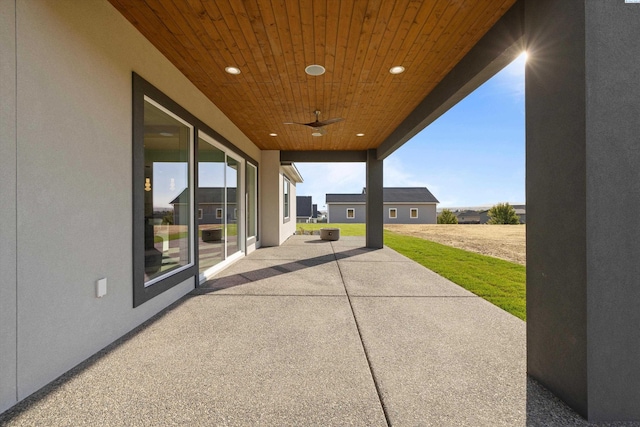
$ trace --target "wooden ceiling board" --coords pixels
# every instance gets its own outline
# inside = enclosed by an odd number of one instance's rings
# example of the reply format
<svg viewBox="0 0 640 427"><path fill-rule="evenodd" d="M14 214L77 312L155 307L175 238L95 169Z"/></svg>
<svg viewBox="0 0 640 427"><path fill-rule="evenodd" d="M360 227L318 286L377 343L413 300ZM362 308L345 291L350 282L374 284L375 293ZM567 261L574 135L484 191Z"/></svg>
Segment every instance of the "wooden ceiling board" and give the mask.
<svg viewBox="0 0 640 427"><path fill-rule="evenodd" d="M155 0L109 0L131 23L260 148L290 150L361 150L378 147L437 85L504 13L514 4L514 0ZM310 128L285 122L310 122L315 120L314 110L321 111L320 121L341 116L343 121L327 126L325 136L312 137ZM303 69L310 64L321 64L327 69L323 76L308 76ZM403 74L391 75L388 70L394 65L402 65L407 69ZM241 75L230 75L223 70L227 65L241 68ZM274 131L278 137L268 136ZM361 131L365 136L355 137Z"/></svg>

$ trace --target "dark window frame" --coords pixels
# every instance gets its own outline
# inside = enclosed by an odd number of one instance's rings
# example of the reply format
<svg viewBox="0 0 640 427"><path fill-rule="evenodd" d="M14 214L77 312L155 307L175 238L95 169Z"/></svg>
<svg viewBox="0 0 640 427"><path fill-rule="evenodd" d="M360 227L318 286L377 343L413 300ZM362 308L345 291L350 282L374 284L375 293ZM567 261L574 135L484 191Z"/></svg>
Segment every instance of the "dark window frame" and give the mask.
<svg viewBox="0 0 640 427"><path fill-rule="evenodd" d="M289 180L287 176L283 174L283 223L289 222L291 217L291 180Z"/></svg>
<svg viewBox="0 0 640 427"><path fill-rule="evenodd" d="M193 126L193 155L190 170L195 200L197 200L198 184L198 160L197 156L199 132L205 133L239 156L246 162L251 162L257 169L255 173L259 173L259 163L254 159L194 116L168 96L139 75L133 71L132 76L132 195L133 215L132 219L133 227L132 238L133 242L133 304L134 308L187 280L192 277L197 287L199 274L198 267L199 252L198 245L194 243L193 264L174 273L169 274L150 286L145 287L144 272L145 267L144 250L144 186L135 184L144 181L144 111L145 95ZM197 209L193 209L192 216L194 226L198 225Z"/></svg>
<svg viewBox="0 0 640 427"><path fill-rule="evenodd" d="M249 168L250 166L255 168L255 191L256 191L254 204L255 202L256 216L255 233L252 237L248 235L248 222L249 216L248 212L245 213L247 218L246 225L247 229L245 234L246 234L247 245L257 243L259 236L260 224L259 217L260 219L259 200L259 187L260 179L258 174L259 170L257 165L250 162L251 161L245 161L245 200L248 200L249 192L247 183L249 182ZM248 243L250 239L253 243Z"/></svg>

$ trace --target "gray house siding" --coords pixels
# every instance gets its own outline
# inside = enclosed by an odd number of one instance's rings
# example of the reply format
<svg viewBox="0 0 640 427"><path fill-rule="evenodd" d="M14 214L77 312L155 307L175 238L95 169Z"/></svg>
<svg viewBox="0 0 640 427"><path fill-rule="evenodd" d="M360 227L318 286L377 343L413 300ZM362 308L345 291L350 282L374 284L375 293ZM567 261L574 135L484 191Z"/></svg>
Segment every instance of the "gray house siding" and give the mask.
<svg viewBox="0 0 640 427"><path fill-rule="evenodd" d="M328 210L328 223L366 223L365 213L366 215L366 206L363 204L329 204L327 208ZM347 209L354 209L355 217L350 219L347 218Z"/></svg>
<svg viewBox="0 0 640 427"><path fill-rule="evenodd" d="M436 204L415 204L407 205L403 204L385 203L383 219L385 224L435 224L437 220L436 208ZM328 204L328 211L329 214L328 223L365 223L366 205L362 204ZM355 218L351 219L347 219L347 208L355 209ZM395 207L397 214L397 218L389 218L389 210ZM410 218L411 208L418 209L418 218Z"/></svg>
<svg viewBox="0 0 640 427"><path fill-rule="evenodd" d="M421 204L401 205L390 203L384 203L384 224L435 224L437 221L436 204ZM396 209L397 217L391 219L389 210L394 208ZM417 218L411 218L411 209L417 209Z"/></svg>

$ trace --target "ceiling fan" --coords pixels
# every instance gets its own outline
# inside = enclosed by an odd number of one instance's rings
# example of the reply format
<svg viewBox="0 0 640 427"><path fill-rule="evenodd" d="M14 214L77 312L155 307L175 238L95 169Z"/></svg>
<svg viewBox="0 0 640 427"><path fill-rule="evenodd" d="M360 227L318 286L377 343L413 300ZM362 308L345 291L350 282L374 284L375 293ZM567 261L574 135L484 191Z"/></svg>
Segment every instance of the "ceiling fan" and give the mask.
<svg viewBox="0 0 640 427"><path fill-rule="evenodd" d="M326 133L324 126L342 121L342 118L336 118L328 119L323 121L319 121L320 111L316 109L315 113L316 119L314 122L305 123L295 122L286 122L283 124L297 124L306 126L310 127L314 130L312 133L313 136L320 136Z"/></svg>

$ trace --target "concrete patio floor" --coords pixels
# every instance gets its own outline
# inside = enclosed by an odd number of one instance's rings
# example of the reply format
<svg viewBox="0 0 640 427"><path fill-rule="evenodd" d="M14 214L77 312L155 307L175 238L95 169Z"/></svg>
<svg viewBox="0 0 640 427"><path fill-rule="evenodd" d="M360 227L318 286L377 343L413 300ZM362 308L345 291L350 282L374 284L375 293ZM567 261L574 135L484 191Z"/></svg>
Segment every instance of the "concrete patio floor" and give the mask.
<svg viewBox="0 0 640 427"><path fill-rule="evenodd" d="M56 426L161 426L168 425L213 426L233 425L306 426L354 425L361 426L492 426L637 425L630 423L588 424L525 374L525 323L390 249L365 250L363 237L344 237L335 242L320 241L318 236L293 236L282 247L258 249L123 338L1 416L0 425L13 426L39 425Z"/></svg>

